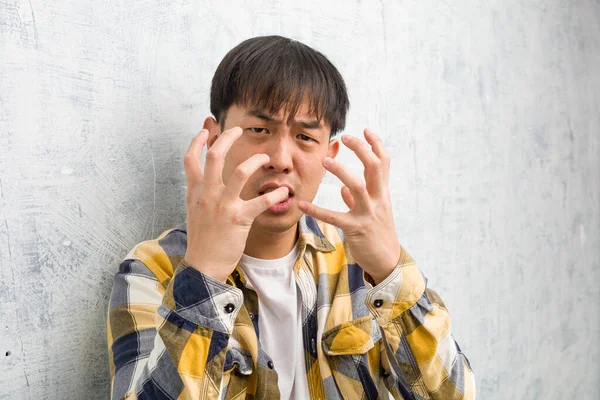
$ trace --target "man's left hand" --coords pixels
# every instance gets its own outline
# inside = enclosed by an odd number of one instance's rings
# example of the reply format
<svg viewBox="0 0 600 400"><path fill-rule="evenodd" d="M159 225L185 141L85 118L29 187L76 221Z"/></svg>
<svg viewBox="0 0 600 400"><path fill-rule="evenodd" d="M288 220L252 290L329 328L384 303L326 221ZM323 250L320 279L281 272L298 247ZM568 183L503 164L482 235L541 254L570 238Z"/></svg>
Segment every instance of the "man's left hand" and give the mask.
<svg viewBox="0 0 600 400"><path fill-rule="evenodd" d="M323 160L324 167L341 180L344 185L341 191L342 198L350 210L345 213L325 209L305 201L298 202L300 210L315 218L338 227L344 232L348 248L353 258L377 284L384 280L396 267L402 248L398 240L393 216L389 186L390 158L379 137L365 128L364 135L367 143L356 137L346 135L342 136L342 142L355 153L364 165L365 182L345 168L334 159L327 157Z"/></svg>

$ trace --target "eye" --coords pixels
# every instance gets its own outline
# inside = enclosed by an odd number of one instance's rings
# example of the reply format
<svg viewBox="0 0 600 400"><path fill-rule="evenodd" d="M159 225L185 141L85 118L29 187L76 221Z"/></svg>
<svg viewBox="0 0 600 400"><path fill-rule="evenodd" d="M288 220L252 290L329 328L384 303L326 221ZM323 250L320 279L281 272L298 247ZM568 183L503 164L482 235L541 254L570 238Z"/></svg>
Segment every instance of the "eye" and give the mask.
<svg viewBox="0 0 600 400"><path fill-rule="evenodd" d="M247 129L251 130L254 133L268 133L268 130L266 128L258 127L254 127L250 128Z"/></svg>
<svg viewBox="0 0 600 400"><path fill-rule="evenodd" d="M314 141L314 139L309 136L308 136L304 134L299 134L298 137L303 141Z"/></svg>

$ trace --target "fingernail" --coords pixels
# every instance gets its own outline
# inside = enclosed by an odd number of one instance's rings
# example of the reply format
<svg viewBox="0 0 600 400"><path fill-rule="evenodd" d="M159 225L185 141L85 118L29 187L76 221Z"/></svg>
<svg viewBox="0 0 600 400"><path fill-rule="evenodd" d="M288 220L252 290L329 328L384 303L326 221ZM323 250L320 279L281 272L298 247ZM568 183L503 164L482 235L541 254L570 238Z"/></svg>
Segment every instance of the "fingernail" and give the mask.
<svg viewBox="0 0 600 400"><path fill-rule="evenodd" d="M327 157L323 160L323 164L326 166L330 166L331 165L333 161L332 159L333 158Z"/></svg>

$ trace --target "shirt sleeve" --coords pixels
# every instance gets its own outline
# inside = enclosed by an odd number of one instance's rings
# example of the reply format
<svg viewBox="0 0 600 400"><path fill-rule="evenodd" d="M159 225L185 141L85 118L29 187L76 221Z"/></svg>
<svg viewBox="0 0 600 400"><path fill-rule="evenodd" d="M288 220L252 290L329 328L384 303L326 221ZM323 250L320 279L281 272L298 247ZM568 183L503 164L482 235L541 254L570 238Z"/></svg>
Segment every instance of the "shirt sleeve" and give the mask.
<svg viewBox="0 0 600 400"><path fill-rule="evenodd" d="M365 300L366 305L380 326L383 334L382 351L382 367L384 371L385 383L389 390L396 399L414 398L414 394L424 399L475 399L475 379L470 363L452 336L450 315L443 301L435 291L427 287L427 279L422 273L410 255L403 249L398 265L388 277L376 286L370 285ZM366 281L373 283L372 279L366 275Z"/></svg>
<svg viewBox="0 0 600 400"><path fill-rule="evenodd" d="M218 281L198 271L182 260L177 266L171 279L163 286L145 264L136 259L127 259L122 262L114 279L107 319L107 328L111 383L111 399L188 398L219 399L220 386L228 341L237 314L243 302L242 292L236 288Z"/></svg>

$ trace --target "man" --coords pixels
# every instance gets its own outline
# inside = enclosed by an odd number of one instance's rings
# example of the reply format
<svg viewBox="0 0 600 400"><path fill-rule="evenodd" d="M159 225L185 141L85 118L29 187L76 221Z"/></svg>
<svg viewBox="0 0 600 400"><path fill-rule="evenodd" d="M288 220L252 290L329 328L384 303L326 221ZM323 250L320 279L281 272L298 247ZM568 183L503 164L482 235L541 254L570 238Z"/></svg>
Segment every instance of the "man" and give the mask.
<svg viewBox="0 0 600 400"><path fill-rule="evenodd" d="M229 52L218 66L211 86L211 114L183 157L187 183L187 220L161 234L157 239L140 243L124 258L116 275L108 313L108 340L113 398L144 399L290 398L301 399L386 399L388 391L397 399L474 399L476 386L470 364L451 335L449 315L438 293L426 287L426 279L397 239L389 190L390 159L378 136L365 128L365 140L345 135L341 142L355 153L365 166L364 182L335 160L341 143L332 137L344 128L349 103L344 82L336 68L320 53L299 42L277 36L247 39ZM344 183L341 195L350 212L332 212L310 204L327 169ZM200 155L205 144L208 148L204 167Z"/></svg>

